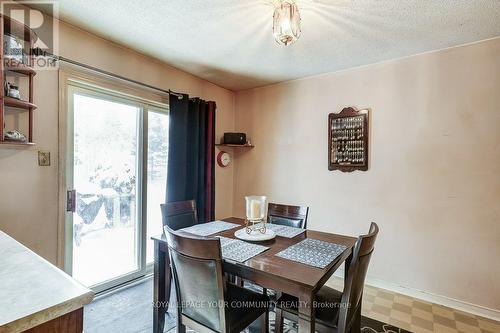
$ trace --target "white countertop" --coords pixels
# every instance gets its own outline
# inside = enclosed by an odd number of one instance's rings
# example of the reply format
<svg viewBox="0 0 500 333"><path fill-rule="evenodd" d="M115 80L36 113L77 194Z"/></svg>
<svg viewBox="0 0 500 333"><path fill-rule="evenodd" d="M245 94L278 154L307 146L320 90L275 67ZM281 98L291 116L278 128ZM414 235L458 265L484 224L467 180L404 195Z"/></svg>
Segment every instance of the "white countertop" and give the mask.
<svg viewBox="0 0 500 333"><path fill-rule="evenodd" d="M21 332L78 309L91 302L94 296L92 291L78 283L68 275L0 230L0 333L14 333Z"/></svg>

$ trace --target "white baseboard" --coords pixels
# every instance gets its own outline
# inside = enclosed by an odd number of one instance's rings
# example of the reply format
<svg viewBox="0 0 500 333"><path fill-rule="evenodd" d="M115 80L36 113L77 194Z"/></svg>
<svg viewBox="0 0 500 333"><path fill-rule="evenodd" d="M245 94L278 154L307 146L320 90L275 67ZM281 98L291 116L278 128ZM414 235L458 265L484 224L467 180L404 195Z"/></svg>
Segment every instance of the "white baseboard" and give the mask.
<svg viewBox="0 0 500 333"><path fill-rule="evenodd" d="M500 322L500 310L493 309L451 298L446 296L438 295L428 292L404 286L373 278L367 277L365 283L370 286L391 291L436 304L441 305L490 319ZM334 276L343 279L344 274L342 271L334 273Z"/></svg>

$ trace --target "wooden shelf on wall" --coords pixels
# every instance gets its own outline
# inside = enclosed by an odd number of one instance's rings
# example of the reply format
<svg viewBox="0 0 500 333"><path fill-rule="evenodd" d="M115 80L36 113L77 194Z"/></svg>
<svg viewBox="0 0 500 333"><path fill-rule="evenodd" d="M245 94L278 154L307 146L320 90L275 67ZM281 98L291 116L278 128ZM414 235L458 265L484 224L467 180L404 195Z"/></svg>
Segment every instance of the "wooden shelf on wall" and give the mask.
<svg viewBox="0 0 500 333"><path fill-rule="evenodd" d="M252 148L256 147L254 145L246 144L242 145L232 144L225 144L221 143L219 144L215 144L215 146L222 147L227 147L244 148Z"/></svg>
<svg viewBox="0 0 500 333"><path fill-rule="evenodd" d="M36 71L31 67L18 61L14 59L12 59L4 58L4 69L7 71L13 72L25 75L36 75Z"/></svg>
<svg viewBox="0 0 500 333"><path fill-rule="evenodd" d="M21 39L30 43L30 44L34 44L38 37L36 33L32 29L26 25L5 15L0 15L4 23L3 29L4 34L9 35L14 35Z"/></svg>
<svg viewBox="0 0 500 333"><path fill-rule="evenodd" d="M27 101L21 100L14 98L6 96L4 98L3 96L4 105L10 107L11 107L28 110L34 110L38 107L36 105Z"/></svg>
<svg viewBox="0 0 500 333"><path fill-rule="evenodd" d="M24 24L1 14L0 16L0 64L2 65L0 74L0 147L5 148L17 148L19 149L34 146L33 139L33 112L37 107L34 103L33 82L36 71L32 68L34 59L33 48L38 37L34 31ZM5 112L7 108L14 108L18 111L27 111L28 115L28 123L26 136L28 140L27 142L8 141L5 137ZM19 76L24 75L28 78L27 89L20 89L28 91L25 97L26 101L6 96L4 87L6 76ZM21 43L23 50L23 57L17 60L10 57L6 58L4 54L4 41L7 36L26 42Z"/></svg>
<svg viewBox="0 0 500 333"><path fill-rule="evenodd" d="M15 148L13 149L26 148L33 147L37 144L36 143L30 142L18 142L14 141L4 140L5 141L0 141L0 148Z"/></svg>

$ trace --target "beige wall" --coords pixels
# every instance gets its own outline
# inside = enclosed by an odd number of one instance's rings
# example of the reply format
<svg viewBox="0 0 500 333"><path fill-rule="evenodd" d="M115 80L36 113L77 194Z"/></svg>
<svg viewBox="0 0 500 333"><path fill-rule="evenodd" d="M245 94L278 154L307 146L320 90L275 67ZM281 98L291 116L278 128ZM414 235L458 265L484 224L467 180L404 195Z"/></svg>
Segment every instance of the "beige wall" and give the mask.
<svg viewBox="0 0 500 333"><path fill-rule="evenodd" d="M310 229L354 235L366 232L371 221L377 222L381 230L369 273L369 279L444 296L500 311L500 203L500 39L475 44L325 75L239 92L236 96L236 129L248 133L257 148L241 154L236 161L234 189L234 213L239 216L244 216L244 194L266 194L272 201L310 206ZM327 117L329 112L338 112L346 106L371 109L371 164L368 172L341 173L327 171Z"/></svg>
<svg viewBox="0 0 500 333"><path fill-rule="evenodd" d="M58 72L38 72L35 81L35 102L38 106L34 118L34 139L37 143L36 149L18 150L0 148L0 230L4 231L53 263L57 261L58 245L58 104ZM60 55L143 82L159 87L187 93L217 102L217 139L223 132L232 130L234 126L234 93L164 64L158 61L114 44L65 24L60 24ZM216 217L226 217L232 214L233 166L224 169L216 168ZM51 167L39 167L37 163L37 150L47 150L51 152L52 162Z"/></svg>

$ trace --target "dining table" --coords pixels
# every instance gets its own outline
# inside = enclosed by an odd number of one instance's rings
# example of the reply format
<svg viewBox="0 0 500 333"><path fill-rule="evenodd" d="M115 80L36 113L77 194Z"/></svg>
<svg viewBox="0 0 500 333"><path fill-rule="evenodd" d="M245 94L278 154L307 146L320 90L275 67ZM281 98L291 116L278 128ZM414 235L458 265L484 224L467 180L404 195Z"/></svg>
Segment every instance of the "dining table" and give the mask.
<svg viewBox="0 0 500 333"><path fill-rule="evenodd" d="M306 230L293 238L276 236L274 239L258 243L269 248L269 249L243 262L223 259L223 269L225 274L229 274L254 283L264 288L272 289L278 292L289 294L298 298L298 312L299 316L298 333L308 333L315 332L314 309L313 303L315 294L345 261L347 267L352 259L353 249L357 239L353 237L331 233L312 230ZM170 298L171 278L170 261L168 251L168 246L165 235L153 236L154 246L154 281L153 304L153 333L162 333L164 328L165 315L168 310L168 303ZM319 268L298 262L286 259L276 255L280 252L306 239L313 239L345 246L345 250L324 268ZM209 236L220 236L235 239L235 231L245 227L245 219L233 217L221 220L242 226L217 233Z"/></svg>

